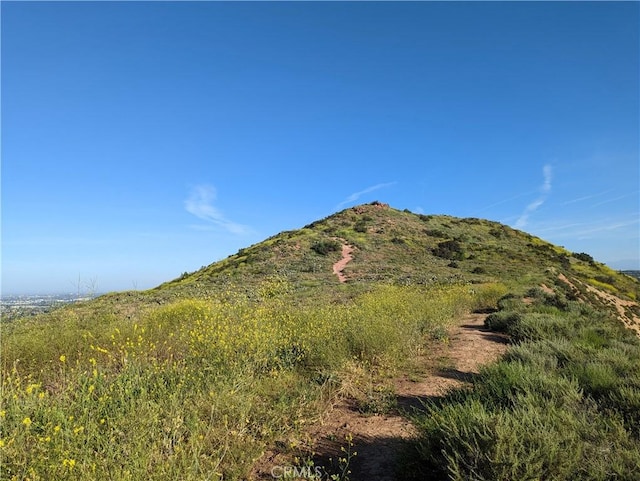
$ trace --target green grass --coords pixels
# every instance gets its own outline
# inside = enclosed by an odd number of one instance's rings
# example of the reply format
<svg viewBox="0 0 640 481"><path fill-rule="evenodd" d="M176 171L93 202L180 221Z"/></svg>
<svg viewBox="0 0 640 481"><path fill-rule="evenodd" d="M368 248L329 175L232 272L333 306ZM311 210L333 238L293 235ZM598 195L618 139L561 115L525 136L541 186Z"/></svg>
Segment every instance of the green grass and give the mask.
<svg viewBox="0 0 640 481"><path fill-rule="evenodd" d="M469 389L454 392L425 406L425 411L414 417L422 433L418 447L418 456L423 467L438 472L438 479L463 480L502 480L525 479L548 480L633 480L640 475L640 340L606 314L581 303L567 301L560 296L544 295L538 292L538 298L528 308L511 300L506 303L513 309L496 312L487 319L487 326L510 334L515 344L500 362L483 368Z"/></svg>
<svg viewBox="0 0 640 481"><path fill-rule="evenodd" d="M129 479L244 479L259 456L276 441L294 436L321 413L326 404L358 365L364 377L373 370L397 366L423 346L433 330L439 329L468 309L496 302L501 288L458 285L423 287L380 286L336 304L329 298L304 301L292 295L291 286L280 279L270 279L258 287L255 301L230 293L206 300L183 300L143 312L134 321L98 311L91 320L69 310L59 310L51 317L30 319L11 325L2 336L2 406L0 412L0 479L38 480ZM384 392L372 392L366 411L384 410L390 401Z"/></svg>
<svg viewBox="0 0 640 481"><path fill-rule="evenodd" d="M612 309L585 288L590 282L628 299L640 299L640 282L525 233L487 220L420 215L376 204L347 209L295 231L283 232L224 259L149 290L112 293L42 315L2 323L0 434L0 479L34 480L139 479L244 479L258 457L275 442L287 443L317 418L335 394L357 381L364 387L376 372L392 371L445 337L447 324L466 310L502 308L488 323L493 328L507 331L517 343L503 363L486 371L479 377L486 387L462 392L431 408L431 420L419 419L429 441L421 447L425 463L434 463L444 476L470 479L562 479L569 472L577 479L605 479L618 473L622 479L636 460L640 404L637 344L601 312L577 302L580 297L604 309ZM361 408L370 414L394 408L391 393L374 383L361 392ZM341 285L332 271L343 242L356 247L345 270L350 282ZM433 255L444 241L456 247L455 261ZM577 293L557 280L560 273L575 281ZM565 294L550 296L535 287L543 283ZM563 450L572 452L565 462L557 454ZM525 293L534 300L530 307L522 300Z"/></svg>

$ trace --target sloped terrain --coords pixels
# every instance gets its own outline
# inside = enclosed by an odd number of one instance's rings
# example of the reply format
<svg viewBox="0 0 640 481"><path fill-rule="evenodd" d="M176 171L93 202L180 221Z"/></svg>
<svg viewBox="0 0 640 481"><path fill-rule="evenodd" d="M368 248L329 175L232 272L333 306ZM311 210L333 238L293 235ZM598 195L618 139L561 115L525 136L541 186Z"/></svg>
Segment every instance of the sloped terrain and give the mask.
<svg viewBox="0 0 640 481"><path fill-rule="evenodd" d="M344 290L337 286L333 265L341 259L343 246L352 246L351 259L342 272L354 291L379 282L400 285L427 285L456 282L478 283L500 281L525 289L533 285L556 283L560 273L634 303L640 296L639 284L632 277L616 272L583 253L573 253L526 233L495 222L473 218L459 218L443 215L423 215L395 209L385 204L374 202L347 209L294 231L285 231L193 273L188 273L148 291L110 294L101 299L105 303L142 305L165 302L181 298L204 297L226 291L230 288L252 295L252 290L265 278L276 276L286 279L298 294L315 296L318 290L339 295Z"/></svg>
<svg viewBox="0 0 640 481"><path fill-rule="evenodd" d="M503 331L515 343L528 340L559 343L555 352L567 352L576 358L576 365L559 373L558 388L572 375L590 389L575 407L574 445L589 452L615 442L620 444L608 459L620 474L633 463L638 434L627 426L634 421L639 389L634 377L621 381L623 368L636 365L636 342L619 332L638 331L640 281L609 269L585 253L573 253L533 236L487 220L419 215L376 202L344 210L294 231L283 232L210 265L146 291L119 292L2 325L2 406L0 410L1 479L96 479L97 473L108 473L105 479L246 479L253 474L271 475L259 466L267 458L271 468L321 469L323 478L348 480L349 460L340 455L328 465L315 456L313 433L334 443L349 435L349 443L358 443L358 433L341 425L330 434L332 406L352 405L371 422L392 415L400 430L437 438L434 442L412 438L418 445L371 442L374 459L377 448L406 449L417 474L465 479L466 468L475 469L460 449L441 459L439 440L458 450L458 440L444 437L441 426L403 417L402 403L415 407L432 394L407 391L407 378L419 386L433 374L420 359L452 359L452 365L441 367L440 374L475 384L477 367L488 352L480 344L477 359L457 359L455 337L466 314L490 315L489 328ZM600 352L606 365L591 367L597 374L580 370L580 361ZM351 475L371 475L375 462L360 456ZM588 433L580 421L588 415L601 416L602 431ZM575 478L578 463L567 465L567 479ZM491 464L480 466L491 480L496 472ZM619 430L616 439L607 437L606 425ZM444 465L453 459L460 476ZM401 459L406 454L394 453L384 459ZM527 463L517 457L508 461L520 466ZM617 397L607 405L608 388ZM598 436L598 445L589 444L588 436ZM540 338L546 332L555 337L550 342ZM387 465L385 477L395 476Z"/></svg>

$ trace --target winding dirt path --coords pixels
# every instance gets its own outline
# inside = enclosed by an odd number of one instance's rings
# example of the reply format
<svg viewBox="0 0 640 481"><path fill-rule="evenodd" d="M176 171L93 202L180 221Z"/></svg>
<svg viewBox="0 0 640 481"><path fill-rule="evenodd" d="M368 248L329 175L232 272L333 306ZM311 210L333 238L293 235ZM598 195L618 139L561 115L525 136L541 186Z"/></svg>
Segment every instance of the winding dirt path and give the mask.
<svg viewBox="0 0 640 481"><path fill-rule="evenodd" d="M343 271L346 266L353 258L352 254L354 249L354 247L348 244L343 244L342 249L342 258L337 262L333 266L333 272L338 278L339 282L344 283L347 281L347 277L345 275Z"/></svg>
<svg viewBox="0 0 640 481"><path fill-rule="evenodd" d="M444 395L448 390L469 381L482 365L497 360L507 349L507 339L502 335L484 329L485 314L470 314L462 318L459 324L449 331L449 343L443 343L420 358L417 372L403 375L392 381L398 408L384 415L366 416L359 411L354 400L348 399L341 400L326 417L323 422L312 431L311 438L315 440L313 450L317 455L318 464L327 466L330 460L345 455L341 450L348 435L353 437L353 451L359 453L350 461L351 481L397 481L396 470L402 448L418 435L414 427L402 413L421 407L424 400Z"/></svg>

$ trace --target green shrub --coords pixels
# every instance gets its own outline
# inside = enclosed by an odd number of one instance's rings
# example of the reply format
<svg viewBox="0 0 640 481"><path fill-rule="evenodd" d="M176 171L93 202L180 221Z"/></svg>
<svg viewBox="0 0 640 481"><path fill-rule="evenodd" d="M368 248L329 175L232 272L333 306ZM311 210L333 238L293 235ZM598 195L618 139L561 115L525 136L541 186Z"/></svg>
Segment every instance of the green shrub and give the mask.
<svg viewBox="0 0 640 481"><path fill-rule="evenodd" d="M424 413L415 416L421 431L418 451L426 469L436 472L443 480L513 480L517 479L546 480L640 480L640 340L604 313L587 306L536 290L527 292L537 301L525 307L515 297L505 296L497 304L512 308L491 314L486 321L488 327L507 332L515 343L498 363L482 368L469 388L452 392L440 400L428 403Z"/></svg>
<svg viewBox="0 0 640 481"><path fill-rule="evenodd" d="M318 240L311 245L311 249L315 252L321 255L327 255L332 252L341 251L341 243L336 240Z"/></svg>
<svg viewBox="0 0 640 481"><path fill-rule="evenodd" d="M533 312L514 317L514 322L507 325L506 332L510 335L513 342L517 343L527 341L534 341L551 338L569 338L586 322L581 318L570 316L562 316L544 313L537 313Z"/></svg>
<svg viewBox="0 0 640 481"><path fill-rule="evenodd" d="M580 402L582 395L578 383L574 380L560 376L546 370L540 365L510 361L511 362L499 362L482 369L475 384L475 395L481 399L488 405L500 408L518 406L521 396L530 396L540 400L540 402L548 406L573 406Z"/></svg>
<svg viewBox="0 0 640 481"><path fill-rule="evenodd" d="M519 322L522 318L522 314L518 312L510 311L498 311L487 316L484 323L486 328L496 331L505 332L509 332L510 327L515 323Z"/></svg>
<svg viewBox="0 0 640 481"><path fill-rule="evenodd" d="M570 480L635 479L640 473L640 453L638 444L631 436L619 418L599 412L595 404L584 398L576 383L553 374L538 376L535 371L508 362L499 367L485 371L472 390L453 393L443 400L426 405L426 412L416 418L421 434L418 450L426 469L436 472L442 479L461 480L511 481L518 479Z"/></svg>
<svg viewBox="0 0 640 481"><path fill-rule="evenodd" d="M574 253L571 255L575 258L591 264L594 264L594 259L591 255L584 253Z"/></svg>
<svg viewBox="0 0 640 481"><path fill-rule="evenodd" d="M361 219L354 224L354 229L356 232L363 233L367 232L367 223L365 220Z"/></svg>
<svg viewBox="0 0 640 481"><path fill-rule="evenodd" d="M554 339L545 339L533 342L524 342L511 347L505 355L504 360L510 362L521 362L537 366L541 369L549 370L561 368L571 362L581 362L586 356L584 352L578 348L572 343L565 339L558 338Z"/></svg>
<svg viewBox="0 0 640 481"><path fill-rule="evenodd" d="M516 296L515 294L509 293L500 298L497 303L497 309L502 310L523 311L526 307L522 297Z"/></svg>
<svg viewBox="0 0 640 481"><path fill-rule="evenodd" d="M440 238L444 238L448 237L446 233L441 230L437 229L425 229L424 231L426 235L433 237Z"/></svg>
<svg viewBox="0 0 640 481"><path fill-rule="evenodd" d="M436 256L444 259L455 260L462 260L464 257L464 252L460 243L456 240L450 240L439 243L431 252Z"/></svg>
<svg viewBox="0 0 640 481"><path fill-rule="evenodd" d="M604 404L608 406L613 406L617 412L619 412L626 424L627 429L634 435L636 439L640 439L640 387L623 386L618 389L607 394L608 398Z"/></svg>

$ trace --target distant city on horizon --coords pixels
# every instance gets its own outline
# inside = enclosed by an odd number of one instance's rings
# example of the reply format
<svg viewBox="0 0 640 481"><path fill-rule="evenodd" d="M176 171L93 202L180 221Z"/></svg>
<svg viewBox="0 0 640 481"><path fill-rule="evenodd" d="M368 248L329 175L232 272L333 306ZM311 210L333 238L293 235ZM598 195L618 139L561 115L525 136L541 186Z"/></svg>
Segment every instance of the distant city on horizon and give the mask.
<svg viewBox="0 0 640 481"><path fill-rule="evenodd" d="M0 293L0 313L3 315L12 310L14 311L19 309L36 311L33 313L43 312L53 307L58 307L67 304L77 302L87 301L106 294L110 292L125 292L127 289L110 291L89 293L85 292L70 292L32 293L10 294ZM617 270L616 271L636 278L640 280L640 269L631 269Z"/></svg>

